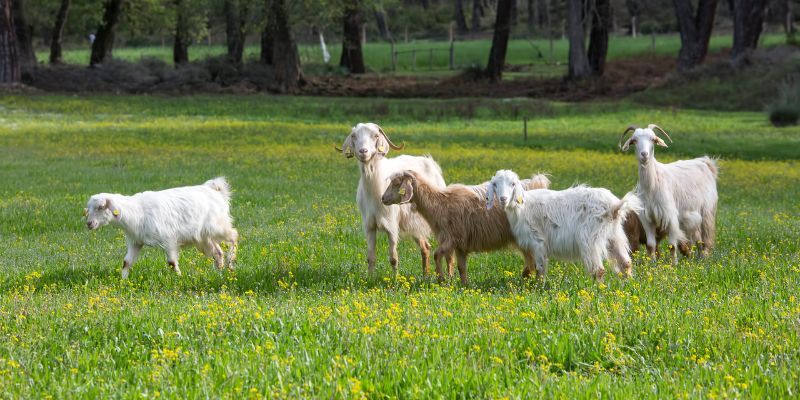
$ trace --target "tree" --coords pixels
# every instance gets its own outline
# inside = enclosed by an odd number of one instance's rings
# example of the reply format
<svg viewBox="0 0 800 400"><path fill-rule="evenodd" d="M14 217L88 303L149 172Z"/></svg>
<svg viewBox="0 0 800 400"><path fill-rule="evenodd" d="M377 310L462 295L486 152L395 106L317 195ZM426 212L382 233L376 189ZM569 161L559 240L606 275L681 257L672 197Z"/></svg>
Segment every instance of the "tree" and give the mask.
<svg viewBox="0 0 800 400"><path fill-rule="evenodd" d="M482 5L481 0L473 0L472 24L471 29L471 33L479 33L481 26L481 18L483 15L483 9Z"/></svg>
<svg viewBox="0 0 800 400"><path fill-rule="evenodd" d="M569 44L568 71L568 78L574 80L582 79L589 76L592 72L585 49L584 34L583 11L583 0L567 0L568 6L567 25Z"/></svg>
<svg viewBox="0 0 800 400"><path fill-rule="evenodd" d="M124 0L106 0L104 7L104 12L103 19L97 30L94 41L92 44L92 50L90 58L90 67L102 63L112 58L113 47L116 29L119 23L121 13Z"/></svg>
<svg viewBox="0 0 800 400"><path fill-rule="evenodd" d="M635 38L637 35L637 30L638 20L642 10L641 0L624 0L630 17L630 35Z"/></svg>
<svg viewBox="0 0 800 400"><path fill-rule="evenodd" d="M468 31L466 19L464 11L464 0L455 0L455 18L458 34L464 34Z"/></svg>
<svg viewBox="0 0 800 400"><path fill-rule="evenodd" d="M733 39L733 44L730 56L732 60L737 60L741 56L750 52L757 48L759 38L762 30L764 19L764 13L766 5L766 0L733 0L733 20L734 24Z"/></svg>
<svg viewBox="0 0 800 400"><path fill-rule="evenodd" d="M492 43L488 63L484 73L491 81L496 82L501 81L505 62L511 25L512 0L499 0L497 6L496 19Z"/></svg>
<svg viewBox="0 0 800 400"><path fill-rule="evenodd" d="M62 48L61 44L63 35L64 27L66 23L71 3L71 0L61 0L59 9L57 13L54 25L52 31L50 47L50 53L49 60L51 64L58 64L63 63Z"/></svg>
<svg viewBox="0 0 800 400"><path fill-rule="evenodd" d="M20 69L17 51L16 35L12 13L11 0L0 0L0 84L5 83L12 83L20 81Z"/></svg>
<svg viewBox="0 0 800 400"><path fill-rule="evenodd" d="M272 46L272 62L275 72L275 78L282 92L291 91L304 83L299 55L296 43L292 34L289 16L287 9L286 0L267 0L269 4L267 28L270 32Z"/></svg>
<svg viewBox="0 0 800 400"><path fill-rule="evenodd" d="M247 5L246 1L232 0L224 0L224 10L226 26L227 57L229 62L236 64L241 64L243 60L243 56L246 32Z"/></svg>
<svg viewBox="0 0 800 400"><path fill-rule="evenodd" d="M681 46L678 58L678 71L685 71L693 68L702 63L706 56L708 51L708 45L713 27L715 14L717 6L717 0L698 0L698 6L695 14L691 0L674 0L675 10L680 32Z"/></svg>
<svg viewBox="0 0 800 400"><path fill-rule="evenodd" d="M385 11L380 3L375 5L374 14L376 21L377 26L381 36L385 40L390 42L394 41L388 27L386 12Z"/></svg>
<svg viewBox="0 0 800 400"><path fill-rule="evenodd" d="M12 0L11 5L16 35L19 63L24 66L37 64L32 42L32 27L28 25L25 17L24 2L23 0Z"/></svg>
<svg viewBox="0 0 800 400"><path fill-rule="evenodd" d="M188 49L190 40L189 35L189 24L186 6L186 0L174 0L175 10L175 30L173 46L173 62L177 65L188 63L189 59L188 54Z"/></svg>
<svg viewBox="0 0 800 400"><path fill-rule="evenodd" d="M588 53L587 53L589 65L594 75L599 76L603 75L608 47L609 33L611 22L611 4L610 0L594 0L594 6L592 10L592 20Z"/></svg>
<svg viewBox="0 0 800 400"><path fill-rule="evenodd" d="M344 11L343 20L344 24L342 53L340 62L340 66L346 68L351 74L361 74L365 73L365 67L361 43L360 30L361 25L359 7L359 0L346 0L344 7Z"/></svg>

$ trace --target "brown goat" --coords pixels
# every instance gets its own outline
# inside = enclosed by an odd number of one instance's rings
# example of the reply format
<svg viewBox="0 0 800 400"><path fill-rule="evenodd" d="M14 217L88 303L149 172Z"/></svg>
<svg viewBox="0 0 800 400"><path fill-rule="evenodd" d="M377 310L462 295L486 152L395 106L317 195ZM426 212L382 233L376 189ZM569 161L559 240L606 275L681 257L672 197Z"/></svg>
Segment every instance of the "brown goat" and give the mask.
<svg viewBox="0 0 800 400"><path fill-rule="evenodd" d="M420 175L412 170L394 175L382 198L382 202L387 205L394 204L413 203L417 211L430 225L438 241L439 245L434 254L437 274L441 282L444 278L441 264L444 258L451 259L455 251L461 282L464 286L468 283L466 265L468 254L474 252L486 252L501 249L510 245L517 246L505 213L499 206L487 211L485 196L488 182L477 186L467 186L455 184L442 189L433 185ZM543 175L539 175L521 182L527 190L549 187L549 180ZM531 275L535 269L533 257L522 252L525 259L523 278Z"/></svg>

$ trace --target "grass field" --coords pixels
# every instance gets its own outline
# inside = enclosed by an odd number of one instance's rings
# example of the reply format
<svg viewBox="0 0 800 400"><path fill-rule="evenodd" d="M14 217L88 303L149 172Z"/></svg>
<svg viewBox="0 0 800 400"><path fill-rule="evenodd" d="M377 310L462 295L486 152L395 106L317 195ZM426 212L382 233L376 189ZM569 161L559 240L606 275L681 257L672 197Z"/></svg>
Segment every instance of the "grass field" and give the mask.
<svg viewBox="0 0 800 400"><path fill-rule="evenodd" d="M532 74L547 76L563 74L567 60L568 42L563 39L553 40L552 60L549 41L544 39L529 40L517 39L509 42L507 63L515 65L535 64ZM431 66L438 74L449 67L449 44L444 41L423 41L397 44L398 58L398 71L402 73L428 73ZM458 70L475 65L485 67L491 44L491 40L456 41L455 48L455 62ZM652 38L648 36L631 37L625 36L611 36L609 47L609 59L623 58L652 52ZM364 57L368 68L375 72L391 72L391 48L387 42L371 42L364 46ZM114 56L120 59L134 61L147 57L159 59L168 63L172 62L172 47L151 47L114 49ZM658 35L655 44L655 53L661 55L677 55L681 43L677 35ZM195 45L190 48L190 59L195 60L224 54L226 48L222 45ZM318 44L299 46L302 64L323 65L323 60ZM90 52L88 46L83 49L64 50L65 62L77 64L88 64ZM731 34L713 36L709 47L712 52L731 45ZM767 46L785 43L785 36L781 34L768 34L763 36L761 46ZM338 65L341 52L341 43L331 42L328 46L331 57L331 65ZM245 49L245 59L258 60L260 46L253 44ZM42 50L37 56L39 60L47 60L48 53ZM416 68L414 68L411 50L416 50ZM430 49L435 49L431 60Z"/></svg>
<svg viewBox="0 0 800 400"><path fill-rule="evenodd" d="M0 386L7 398L240 398L245 397L402 398L646 398L797 397L800 356L800 243L800 128L772 129L761 113L662 111L630 103L571 105L530 101L330 99L257 96L241 97L0 96ZM629 282L610 275L603 286L594 284L577 263L552 262L546 286L521 280L522 258L509 251L471 257L469 288L422 279L417 252L409 241L400 244L400 276L390 274L384 237L380 237L378 274L366 275L365 246L354 198L359 172L355 161L333 152L356 121L379 121L396 143L407 142L406 154L430 153L442 165L447 182L477 183L489 179L497 169L511 168L524 175L547 170L556 189L583 182L622 194L636 184L635 156L614 151L618 135L629 123L660 123L676 142L657 154L661 161L710 153L721 158L718 248L708 260L654 263L639 259ZM89 195L103 191L127 193L197 183L224 173L235 188L232 211L242 239L236 271L220 273L194 249L181 254L182 277L171 274L160 251L147 248L126 282L118 276L125 248L122 232L111 227L89 233L80 214ZM521 140L521 115L530 115L528 143Z"/></svg>

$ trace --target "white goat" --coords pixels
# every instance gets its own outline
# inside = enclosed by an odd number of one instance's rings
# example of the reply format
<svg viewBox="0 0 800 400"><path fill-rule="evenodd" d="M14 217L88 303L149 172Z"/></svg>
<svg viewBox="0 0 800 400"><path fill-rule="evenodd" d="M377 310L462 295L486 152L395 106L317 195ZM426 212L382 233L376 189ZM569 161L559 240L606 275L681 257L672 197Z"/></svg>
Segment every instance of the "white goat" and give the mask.
<svg viewBox="0 0 800 400"><path fill-rule="evenodd" d="M389 183L389 178L400 171L411 170L421 175L438 187L445 187L440 166L432 158L404 155L393 158L386 158L389 148L400 149L405 147L393 144L382 129L375 123L358 123L345 140L341 149L336 149L349 158L355 156L360 163L361 174L356 197L357 203L362 216L362 223L368 245L367 256L369 272L375 272L375 253L376 231L381 230L387 233L390 250L390 264L396 274L398 261L397 244L400 237L413 239L420 249L424 276L428 276L430 272L429 264L430 246L427 239L431 234L431 229L425 220L408 204L386 206L381 201L381 197Z"/></svg>
<svg viewBox="0 0 800 400"><path fill-rule="evenodd" d="M654 258L657 244L657 234L662 233L668 236L673 263L677 263L676 247L685 255L689 254L692 243L697 245L698 254L707 255L713 247L715 238L715 217L718 198L716 184L718 169L715 161L707 156L690 160L682 160L667 164L660 163L655 159L654 145L667 147L666 143L656 135L654 129L659 131L672 141L668 134L661 127L651 123L646 129L640 129L634 125L629 126L620 137L620 149L626 152L631 145L635 145L639 166L639 180L636 191L643 203L643 209L639 214L647 240L648 253ZM623 145L622 140L629 131L635 132Z"/></svg>
<svg viewBox="0 0 800 400"><path fill-rule="evenodd" d="M118 194L101 193L91 196L84 212L87 228L93 230L110 223L123 229L126 239L127 249L121 273L123 280L129 276L130 270L144 245L162 248L166 253L168 263L176 274L181 275L178 263L179 249L183 246L194 245L207 256L213 257L215 266L220 270L223 266L223 252L219 244L224 241L229 244L230 249L225 261L230 269L235 259L235 253L238 240L238 233L232 226L232 219L229 213L230 188L225 178L220 177L207 181L203 185L174 188L156 192L148 191L129 196Z"/></svg>
<svg viewBox="0 0 800 400"><path fill-rule="evenodd" d="M622 225L630 210L638 210L641 204L634 193L629 193L621 200L606 189L580 186L560 191L544 189L524 191L515 172L508 170L501 170L492 178L487 195L487 207L491 209L496 198L504 209L518 246L535 258L537 274L540 278L546 274L548 257L552 256L565 259L581 259L588 273L598 280L602 280L605 273L603 260L611 258L616 271L631 276L631 264L628 242Z"/></svg>

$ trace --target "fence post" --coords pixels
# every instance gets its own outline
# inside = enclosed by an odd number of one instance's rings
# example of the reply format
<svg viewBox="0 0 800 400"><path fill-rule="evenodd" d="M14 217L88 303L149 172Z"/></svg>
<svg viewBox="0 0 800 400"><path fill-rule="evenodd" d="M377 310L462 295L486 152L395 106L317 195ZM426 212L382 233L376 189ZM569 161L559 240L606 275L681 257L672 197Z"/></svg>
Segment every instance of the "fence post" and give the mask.
<svg viewBox="0 0 800 400"><path fill-rule="evenodd" d="M656 37L655 30L651 31L651 51L654 55L656 51Z"/></svg>
<svg viewBox="0 0 800 400"><path fill-rule="evenodd" d="M429 71L433 69L433 57L434 49L431 48L429 51Z"/></svg>
<svg viewBox="0 0 800 400"><path fill-rule="evenodd" d="M416 50L412 50L412 71L415 71L416 69Z"/></svg>
<svg viewBox="0 0 800 400"><path fill-rule="evenodd" d="M449 69L454 71L455 67L455 55L454 42L450 42L449 55Z"/></svg>
<svg viewBox="0 0 800 400"><path fill-rule="evenodd" d="M523 120L523 124L524 141L527 141L528 135L528 131L527 126L528 122L528 118L526 115Z"/></svg>
<svg viewBox="0 0 800 400"><path fill-rule="evenodd" d="M395 47L394 40L390 41L390 46L391 68L393 72L396 71L397 65L397 58L396 60L397 55Z"/></svg>

